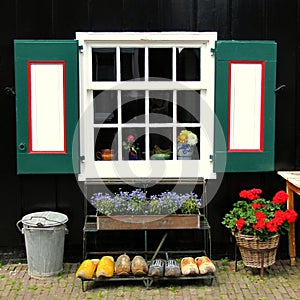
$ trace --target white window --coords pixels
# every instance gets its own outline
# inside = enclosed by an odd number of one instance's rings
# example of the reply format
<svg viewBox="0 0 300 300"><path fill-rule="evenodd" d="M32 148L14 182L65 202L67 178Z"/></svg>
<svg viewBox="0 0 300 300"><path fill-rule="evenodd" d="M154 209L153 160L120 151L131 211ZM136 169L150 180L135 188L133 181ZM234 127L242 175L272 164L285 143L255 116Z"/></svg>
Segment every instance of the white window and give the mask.
<svg viewBox="0 0 300 300"><path fill-rule="evenodd" d="M119 33L77 33L76 37L81 48L79 60L80 76L80 154L81 158L79 180L86 180L104 178L215 178L212 161L213 149L214 115L214 57L211 50L215 47L217 36L215 32L200 33L192 32L131 33L117 32ZM176 151L179 145L177 138L182 130L189 130L196 135L198 142L193 148L192 158L187 159Z"/></svg>

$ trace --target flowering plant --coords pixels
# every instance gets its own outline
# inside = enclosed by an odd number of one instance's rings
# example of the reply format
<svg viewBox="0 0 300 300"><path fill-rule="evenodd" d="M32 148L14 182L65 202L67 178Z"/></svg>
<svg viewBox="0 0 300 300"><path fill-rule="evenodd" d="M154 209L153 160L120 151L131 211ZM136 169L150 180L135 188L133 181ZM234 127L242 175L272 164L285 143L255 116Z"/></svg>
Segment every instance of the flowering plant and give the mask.
<svg viewBox="0 0 300 300"><path fill-rule="evenodd" d="M124 149L127 150L131 149L132 145L133 146L135 142L135 137L132 135L128 135L127 140L122 143Z"/></svg>
<svg viewBox="0 0 300 300"><path fill-rule="evenodd" d="M184 214L192 214L199 213L199 209L201 205L201 201L195 193L178 194L175 192L163 192L157 195L152 195L148 198L145 192L140 189L136 189L131 192L120 191L120 192L112 195L105 193L94 193L89 201L96 209L97 213L109 216L114 215L160 215L173 214L179 211Z"/></svg>
<svg viewBox="0 0 300 300"><path fill-rule="evenodd" d="M124 149L129 151L129 159L132 160L136 160L140 159L140 150L138 146L138 143L135 142L135 137L132 135L128 135L127 140L128 141L123 141L123 143L122 144Z"/></svg>
<svg viewBox="0 0 300 300"><path fill-rule="evenodd" d="M286 204L289 195L283 191L278 191L270 201L261 197L262 190L254 188L250 190L244 190L239 193L240 197L247 200L241 200L235 203L232 210L224 216L222 223L224 225L228 228L235 234L242 234L255 236L259 240L264 241L278 233L283 234L289 230L289 223L295 222L298 214L293 210L287 209Z"/></svg>
<svg viewBox="0 0 300 300"><path fill-rule="evenodd" d="M198 143L198 139L196 133L195 135L192 131L186 130L182 130L179 134L177 138L177 140L179 143L188 144L192 146L197 144Z"/></svg>

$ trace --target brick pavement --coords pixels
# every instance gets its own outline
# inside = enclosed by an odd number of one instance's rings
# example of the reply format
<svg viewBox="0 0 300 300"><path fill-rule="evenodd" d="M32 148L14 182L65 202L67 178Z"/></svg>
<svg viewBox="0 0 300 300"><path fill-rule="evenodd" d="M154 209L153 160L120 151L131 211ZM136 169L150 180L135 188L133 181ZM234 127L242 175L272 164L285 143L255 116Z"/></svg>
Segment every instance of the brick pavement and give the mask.
<svg viewBox="0 0 300 300"><path fill-rule="evenodd" d="M38 299L49 300L80 299L84 300L91 299L109 299L159 300L172 299L177 300L182 299L186 300L235 299L267 300L280 299L300 299L300 262L297 266L291 267L288 260L279 260L265 272L264 280L260 280L258 270L252 270L239 265L237 273L234 270L234 263L226 260L215 261L217 269L211 286L202 280L192 281L175 281L177 282L166 281L154 282L150 289L146 289L142 281L116 282L85 282L86 292L82 291L81 280L75 277L75 273L79 265L75 263L64 263L64 270L61 275L50 279L44 280L35 279L28 276L26 264L6 264L1 267L0 272L0 299L27 299L34 300Z"/></svg>

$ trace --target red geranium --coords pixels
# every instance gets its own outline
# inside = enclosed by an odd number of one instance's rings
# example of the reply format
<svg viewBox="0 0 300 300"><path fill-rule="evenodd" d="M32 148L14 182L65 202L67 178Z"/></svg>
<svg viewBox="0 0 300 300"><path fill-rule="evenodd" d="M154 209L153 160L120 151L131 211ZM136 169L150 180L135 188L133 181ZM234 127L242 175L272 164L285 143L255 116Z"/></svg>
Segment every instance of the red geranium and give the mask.
<svg viewBox="0 0 300 300"><path fill-rule="evenodd" d="M285 212L286 219L288 223L292 223L295 222L298 215L297 212L293 211L295 210L287 209Z"/></svg>
<svg viewBox="0 0 300 300"><path fill-rule="evenodd" d="M245 198L251 200L255 200L259 198L260 198L260 193L261 195L262 191L263 190L254 188L250 190L245 190L241 191L239 195L241 198Z"/></svg>
<svg viewBox="0 0 300 300"><path fill-rule="evenodd" d="M263 219L259 219L261 220L258 220L256 224L253 225L253 228L257 230L263 230L261 229L265 228L265 221Z"/></svg>
<svg viewBox="0 0 300 300"><path fill-rule="evenodd" d="M266 216L266 214L260 211L257 211L255 214L256 218L258 221L261 220L265 220Z"/></svg>
<svg viewBox="0 0 300 300"><path fill-rule="evenodd" d="M252 207L254 210L259 209L265 206L263 205L265 204L256 203L252 203Z"/></svg>
<svg viewBox="0 0 300 300"><path fill-rule="evenodd" d="M286 204L288 198L288 194L287 193L283 191L278 191L280 192L277 192L274 196L272 201L276 204L278 204L282 205Z"/></svg>
<svg viewBox="0 0 300 300"><path fill-rule="evenodd" d="M237 220L236 223L237 230L239 230L240 231L243 227L245 224L246 223L244 219L241 218Z"/></svg>
<svg viewBox="0 0 300 300"><path fill-rule="evenodd" d="M262 191L261 189L254 188L249 190L244 190L239 193L240 197L245 199L236 202L230 212L226 214L222 222L222 223L234 233L254 236L261 241L265 241L276 234L285 234L289 229L290 224L296 221L298 215L297 212L291 209L287 209L287 203L288 195L283 191L277 192L274 197L270 200L261 197Z"/></svg>
<svg viewBox="0 0 300 300"><path fill-rule="evenodd" d="M276 219L274 219L270 221L265 224L268 231L269 232L278 232L278 225L275 220Z"/></svg>

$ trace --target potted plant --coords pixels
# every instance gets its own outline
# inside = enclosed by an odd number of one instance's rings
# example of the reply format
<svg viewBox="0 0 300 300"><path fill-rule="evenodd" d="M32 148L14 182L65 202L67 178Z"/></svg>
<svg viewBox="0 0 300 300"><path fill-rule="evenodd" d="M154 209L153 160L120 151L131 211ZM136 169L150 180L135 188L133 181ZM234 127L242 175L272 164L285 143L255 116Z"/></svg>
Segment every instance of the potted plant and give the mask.
<svg viewBox="0 0 300 300"><path fill-rule="evenodd" d="M165 192L147 197L147 192L140 189L136 189L130 192L121 190L119 193L111 194L98 192L92 195L90 202L96 209L98 225L98 230L105 226L106 230L110 226L114 229L133 229L139 226L148 229L177 228L199 228L200 224L200 213L201 201L195 193L191 193L179 194L175 192Z"/></svg>
<svg viewBox="0 0 300 300"><path fill-rule="evenodd" d="M198 138L196 134L189 130L182 130L179 134L177 138L177 159L182 160L188 160L192 159L193 151L194 146L198 143Z"/></svg>
<svg viewBox="0 0 300 300"><path fill-rule="evenodd" d="M235 236L237 244L240 250L243 261L246 266L257 268L263 268L272 265L275 261L280 235L286 233L289 229L289 223L294 223L298 215L293 209L287 209L287 205L288 194L283 191L278 191L271 200L261 197L262 191L261 189L254 188L249 190L243 190L238 194L243 199L236 202L231 210L225 215L222 222L232 233Z"/></svg>
<svg viewBox="0 0 300 300"><path fill-rule="evenodd" d="M140 151L138 143L136 143L135 137L132 135L128 135L126 141L123 141L122 143L123 147L126 152L124 159L134 160L138 160L141 158L140 155ZM126 157L128 154L128 158Z"/></svg>

